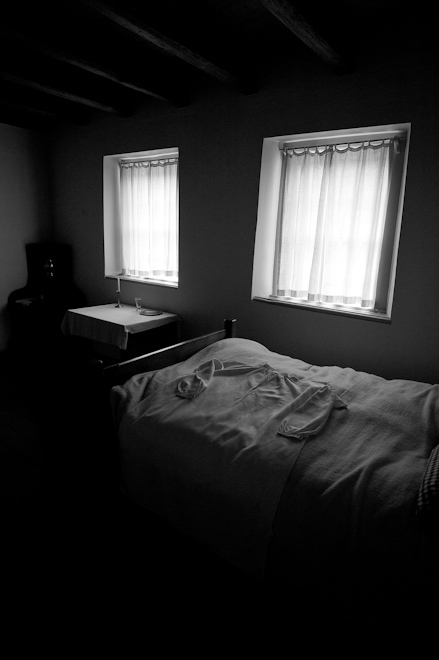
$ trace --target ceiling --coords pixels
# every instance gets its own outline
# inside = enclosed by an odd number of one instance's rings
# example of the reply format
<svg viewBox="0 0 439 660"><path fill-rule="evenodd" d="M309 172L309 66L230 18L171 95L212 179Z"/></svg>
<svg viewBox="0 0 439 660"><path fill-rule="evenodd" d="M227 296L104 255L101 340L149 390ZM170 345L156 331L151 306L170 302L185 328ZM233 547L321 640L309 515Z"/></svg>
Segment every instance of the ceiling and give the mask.
<svg viewBox="0 0 439 660"><path fill-rule="evenodd" d="M302 57L313 57L333 75L347 75L354 70L359 53L349 37L353 31L346 26L363 26L390 19L399 3L373 0L334 0L323 3L311 0L178 0L45 0L26 4L13 1L3 13L0 31L0 123L49 131L60 122L85 125L101 112L131 117L145 104L170 104L178 108L190 105L213 83L230 87L238 94L257 94L267 77L267 71L276 65L280 56L290 58L295 67Z"/></svg>

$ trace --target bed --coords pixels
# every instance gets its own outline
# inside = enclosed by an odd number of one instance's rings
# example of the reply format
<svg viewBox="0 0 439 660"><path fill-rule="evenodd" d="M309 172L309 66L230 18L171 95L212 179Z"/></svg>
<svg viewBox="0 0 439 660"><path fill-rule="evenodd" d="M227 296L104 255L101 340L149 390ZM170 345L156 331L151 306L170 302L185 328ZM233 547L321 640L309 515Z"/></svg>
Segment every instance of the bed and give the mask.
<svg viewBox="0 0 439 660"><path fill-rule="evenodd" d="M312 365L297 358L279 354L252 340L236 336L235 321L227 321L223 330L104 369L104 380L110 393L111 411L118 441L121 490L129 502L156 515L165 522L255 580L273 581L294 597L302 593L316 607L327 606L341 615L376 620L436 616L437 570L437 504L439 477L439 385L403 380L390 380L348 368Z"/></svg>

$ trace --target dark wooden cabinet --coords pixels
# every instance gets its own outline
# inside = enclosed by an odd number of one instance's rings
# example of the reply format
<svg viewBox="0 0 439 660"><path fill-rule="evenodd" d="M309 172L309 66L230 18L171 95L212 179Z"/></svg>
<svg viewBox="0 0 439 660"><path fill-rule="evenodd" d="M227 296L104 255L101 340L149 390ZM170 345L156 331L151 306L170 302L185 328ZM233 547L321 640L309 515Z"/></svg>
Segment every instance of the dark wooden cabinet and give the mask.
<svg viewBox="0 0 439 660"><path fill-rule="evenodd" d="M9 347L12 351L25 354L52 351L58 343L62 343L61 323L67 308L83 305L86 299L81 291L72 283L72 254L70 245L50 243L33 243L26 246L28 277L26 286L12 292L8 298L8 310L11 328Z"/></svg>

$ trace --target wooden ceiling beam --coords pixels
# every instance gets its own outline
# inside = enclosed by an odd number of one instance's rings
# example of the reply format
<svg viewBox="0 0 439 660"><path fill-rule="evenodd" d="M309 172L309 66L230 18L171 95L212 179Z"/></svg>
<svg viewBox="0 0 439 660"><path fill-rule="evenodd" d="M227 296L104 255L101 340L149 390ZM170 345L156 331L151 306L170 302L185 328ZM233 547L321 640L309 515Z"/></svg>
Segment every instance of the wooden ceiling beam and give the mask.
<svg viewBox="0 0 439 660"><path fill-rule="evenodd" d="M252 86L250 82L245 81L231 73L209 61L200 55L149 26L139 23L139 21L108 6L103 4L97 0L79 0L85 5L104 17L148 42L174 56L181 59L192 66L217 79L224 83L234 86L245 92L252 91Z"/></svg>
<svg viewBox="0 0 439 660"><path fill-rule="evenodd" d="M0 27L0 35L10 40L42 53L47 56L69 64L73 66L109 80L115 83L141 93L155 98L159 100L168 101L174 104L180 104L179 100L173 98L172 95L166 95L150 89L134 81L122 77L115 72L96 64L52 46L18 32L12 29L5 29Z"/></svg>
<svg viewBox="0 0 439 660"><path fill-rule="evenodd" d="M260 0L265 8L312 50L324 61L335 69L341 72L349 69L342 56L333 49L317 32L312 26L288 0Z"/></svg>
<svg viewBox="0 0 439 660"><path fill-rule="evenodd" d="M41 106L41 100L37 100L31 97L21 98L20 93L17 98L13 92L9 92L7 101L3 98L0 99L0 107L21 113L25 113L30 116L34 115L39 116L45 120L58 120L82 126L90 122L90 109L87 109L83 106L74 108L61 104L58 106L56 100L54 104L50 101Z"/></svg>
<svg viewBox="0 0 439 660"><path fill-rule="evenodd" d="M122 110L113 106L104 104L92 99L76 94L55 88L49 85L42 83L2 70L0 70L0 78L9 82L22 86L28 87L46 94L55 96L64 100L94 108L104 112L118 114L124 114Z"/></svg>
<svg viewBox="0 0 439 660"><path fill-rule="evenodd" d="M37 115L47 119L52 119L52 120L57 118L57 113L33 106L27 104L22 102L16 102L8 100L0 99L0 108L7 108L13 110L17 110L34 115Z"/></svg>
<svg viewBox="0 0 439 660"><path fill-rule="evenodd" d="M0 106L0 123L33 131L48 133L51 129L51 122L50 122L43 118L38 118L31 114L24 112L23 113L18 109L9 109L6 107Z"/></svg>

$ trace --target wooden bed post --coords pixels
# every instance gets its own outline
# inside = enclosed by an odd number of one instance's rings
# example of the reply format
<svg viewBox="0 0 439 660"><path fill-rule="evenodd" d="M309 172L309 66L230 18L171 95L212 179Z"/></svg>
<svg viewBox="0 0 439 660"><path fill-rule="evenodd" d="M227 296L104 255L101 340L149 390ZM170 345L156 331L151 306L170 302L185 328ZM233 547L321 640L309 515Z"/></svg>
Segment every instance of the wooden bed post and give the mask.
<svg viewBox="0 0 439 660"><path fill-rule="evenodd" d="M226 334L226 338L232 338L236 337L236 319L225 319L224 322L224 326Z"/></svg>

